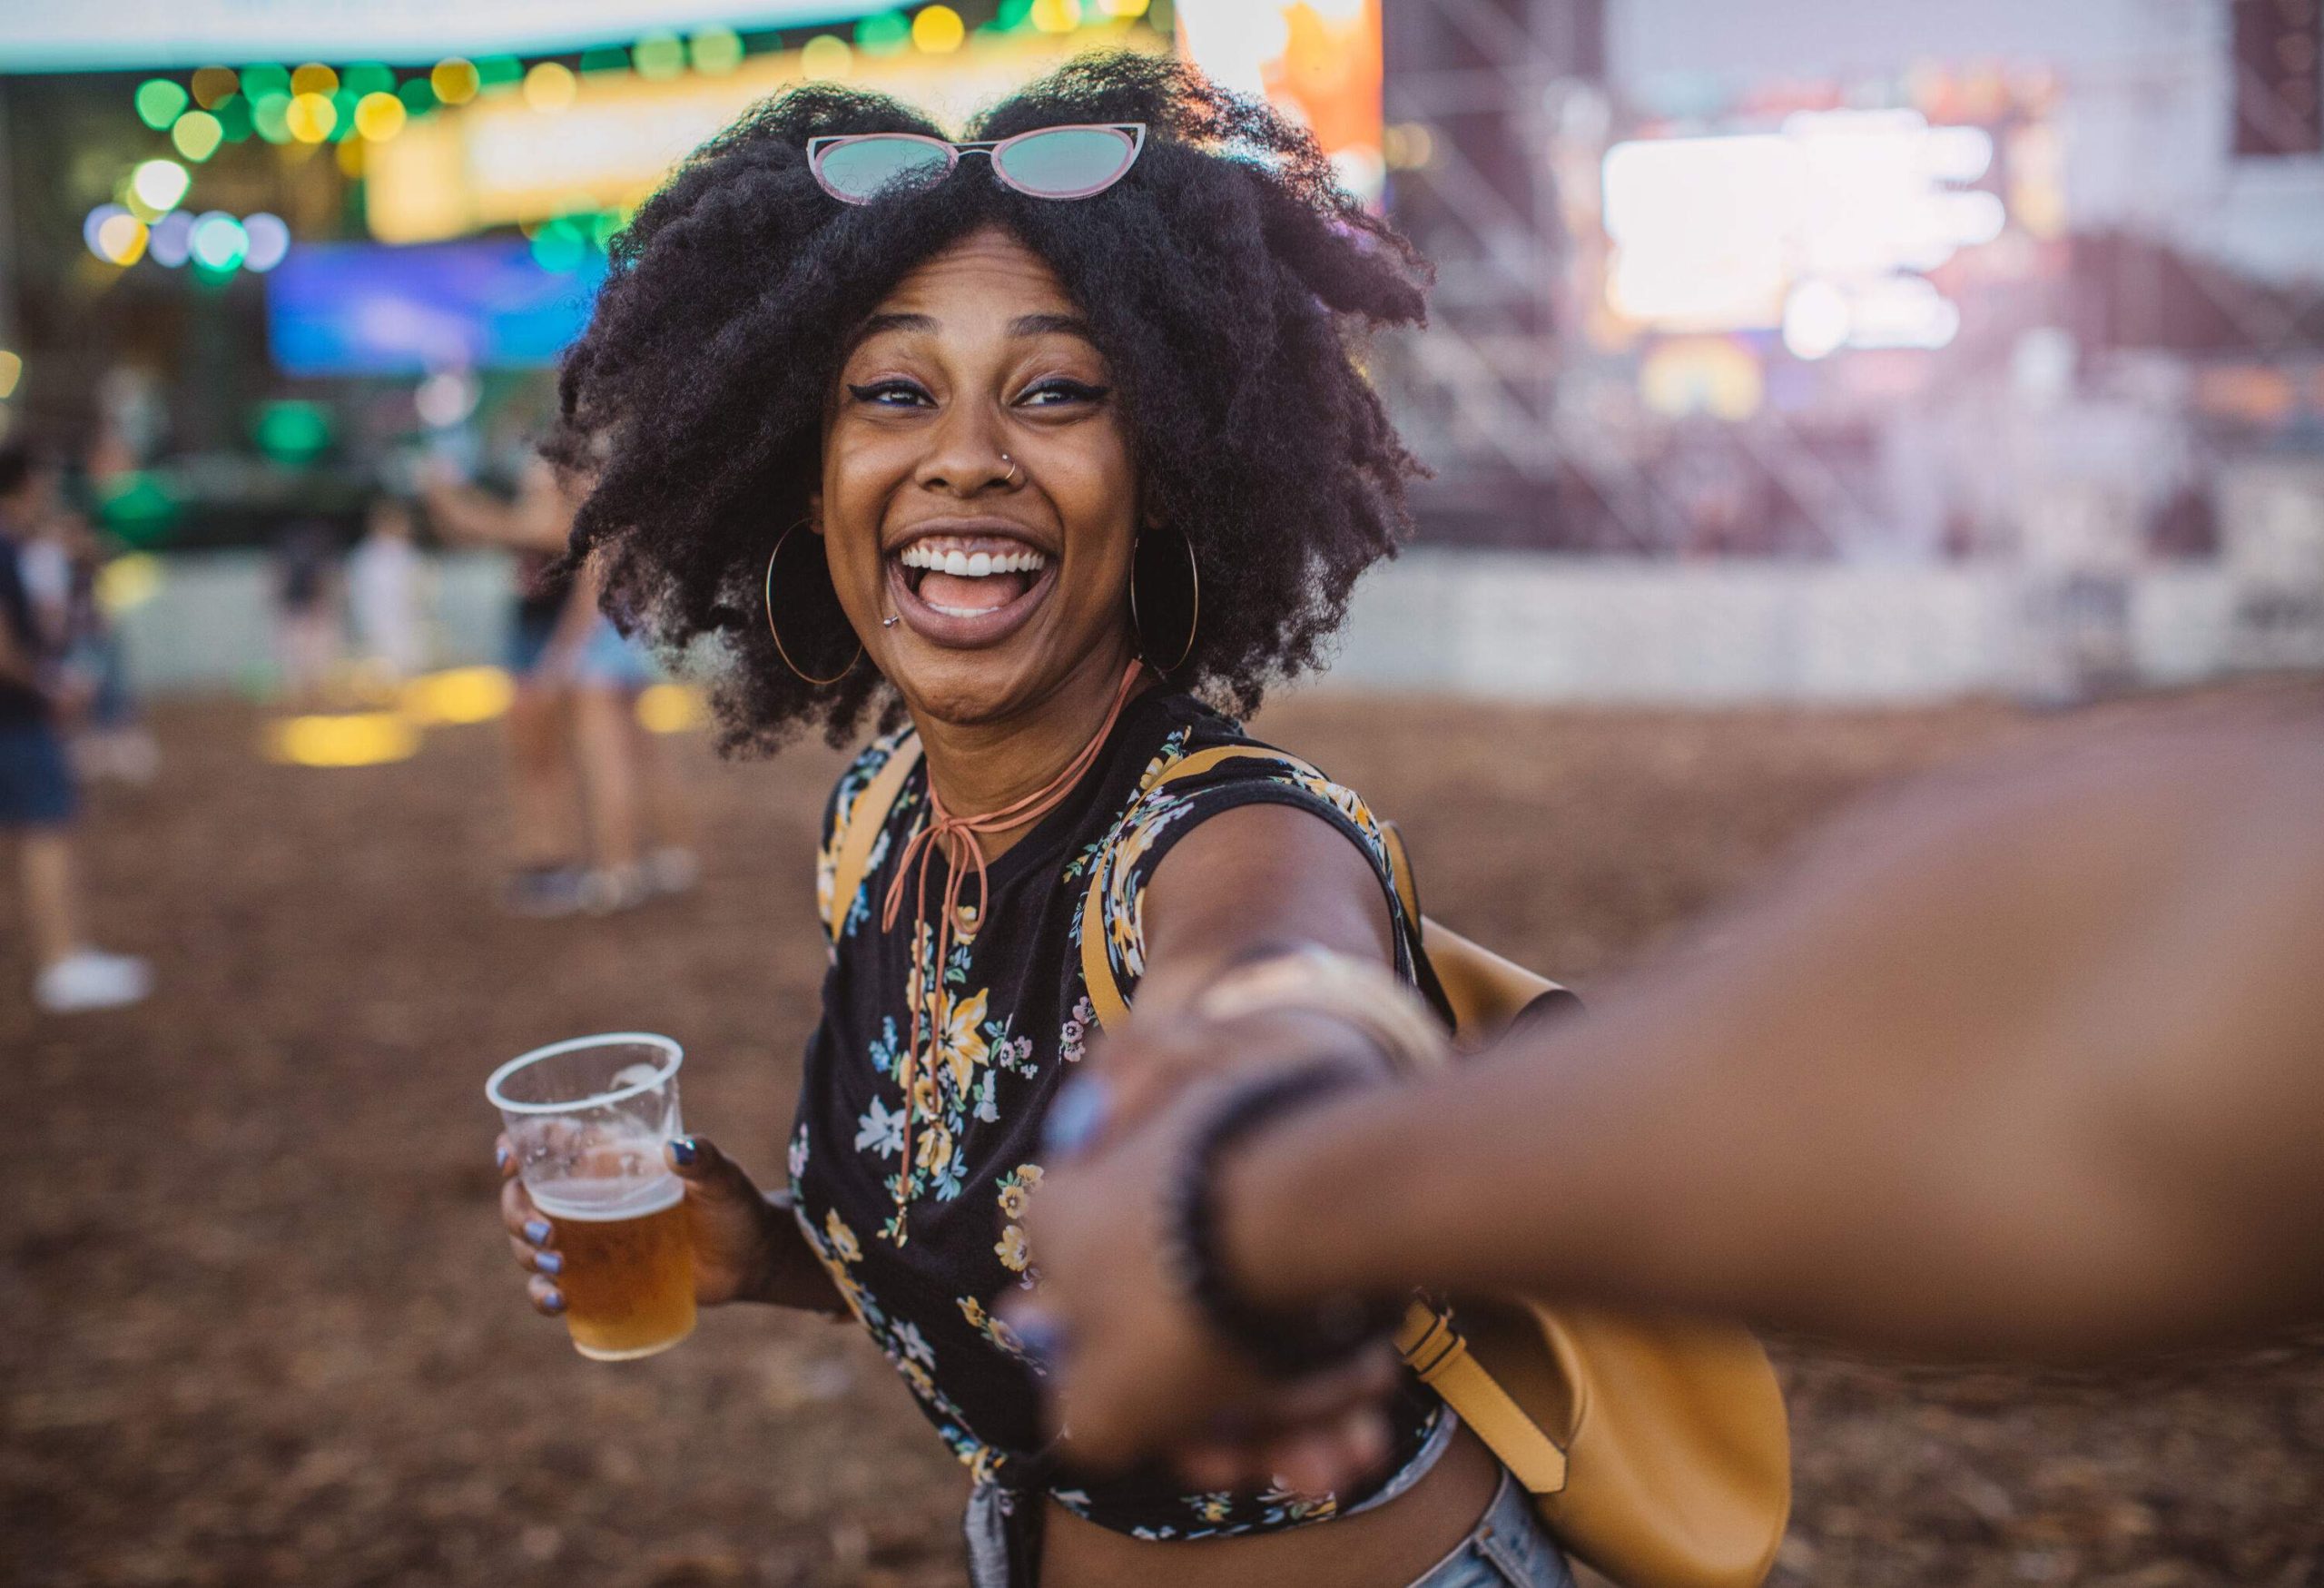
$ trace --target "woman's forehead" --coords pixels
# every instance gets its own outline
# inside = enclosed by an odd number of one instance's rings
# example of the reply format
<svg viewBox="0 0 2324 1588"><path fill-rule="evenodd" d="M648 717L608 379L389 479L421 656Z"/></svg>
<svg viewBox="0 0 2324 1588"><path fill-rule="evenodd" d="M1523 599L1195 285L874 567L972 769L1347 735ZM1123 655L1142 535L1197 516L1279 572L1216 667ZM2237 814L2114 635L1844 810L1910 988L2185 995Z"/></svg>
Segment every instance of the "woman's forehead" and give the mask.
<svg viewBox="0 0 2324 1588"><path fill-rule="evenodd" d="M968 235L918 265L902 279L874 311L874 320L899 315L925 316L942 325L1009 322L1029 315L1078 316L1079 309L1046 260L1006 232L988 226Z"/></svg>

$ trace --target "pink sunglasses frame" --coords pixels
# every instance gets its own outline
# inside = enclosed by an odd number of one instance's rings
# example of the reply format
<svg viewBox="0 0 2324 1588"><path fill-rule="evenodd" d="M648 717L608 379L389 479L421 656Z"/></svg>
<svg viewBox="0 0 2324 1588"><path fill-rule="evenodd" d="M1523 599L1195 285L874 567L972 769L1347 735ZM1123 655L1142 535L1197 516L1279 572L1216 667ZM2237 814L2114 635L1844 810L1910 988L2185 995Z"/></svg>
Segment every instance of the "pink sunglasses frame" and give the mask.
<svg viewBox="0 0 2324 1588"><path fill-rule="evenodd" d="M996 182L1029 197L1063 201L1091 197L1118 183L1135 164L1143 148L1147 131L1147 123L1067 123L1034 129L1003 139L957 143L911 133L882 133L818 136L808 140L807 150L811 171L822 189L839 202L861 206L873 202L877 195L859 197L842 191L824 178L824 160L834 149L869 140L906 141L942 150L947 157L943 172L924 185L931 187L951 177L964 154L985 153ZM1059 192L1037 191L1009 178L1002 168L1001 154L1015 144L1050 133L1095 130L1123 135L1128 141L1128 153L1118 167L1102 182L1081 189Z"/></svg>

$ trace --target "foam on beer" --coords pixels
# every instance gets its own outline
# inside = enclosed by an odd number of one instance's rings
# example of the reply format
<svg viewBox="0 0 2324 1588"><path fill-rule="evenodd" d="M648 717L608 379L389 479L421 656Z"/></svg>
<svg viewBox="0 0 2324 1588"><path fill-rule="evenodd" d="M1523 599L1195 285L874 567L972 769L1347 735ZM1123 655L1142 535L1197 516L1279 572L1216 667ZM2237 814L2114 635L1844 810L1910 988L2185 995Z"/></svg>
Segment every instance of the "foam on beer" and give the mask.
<svg viewBox="0 0 2324 1588"><path fill-rule="evenodd" d="M528 1193L536 1207L553 1218L600 1222L635 1218L659 1212L684 1199L684 1182L666 1173L650 1178L586 1178L560 1181L552 1189L527 1186Z"/></svg>

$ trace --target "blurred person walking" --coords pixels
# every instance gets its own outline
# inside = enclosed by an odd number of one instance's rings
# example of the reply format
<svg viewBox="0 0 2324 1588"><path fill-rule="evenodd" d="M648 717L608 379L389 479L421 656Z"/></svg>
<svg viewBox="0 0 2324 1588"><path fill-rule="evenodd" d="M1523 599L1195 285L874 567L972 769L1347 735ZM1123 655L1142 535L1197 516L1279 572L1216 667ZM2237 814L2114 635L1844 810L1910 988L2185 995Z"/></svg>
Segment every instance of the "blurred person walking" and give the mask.
<svg viewBox="0 0 2324 1588"><path fill-rule="evenodd" d="M412 505L401 497L382 490L374 494L367 506L365 533L348 558L347 577L350 614L362 666L374 685L391 689L418 675L426 665L422 610L425 562L416 545Z"/></svg>
<svg viewBox="0 0 2324 1588"><path fill-rule="evenodd" d="M311 516L293 519L279 535L274 545L276 646L280 696L291 710L313 710L327 705L334 674L342 655L341 575L339 539L330 523Z"/></svg>
<svg viewBox="0 0 2324 1588"><path fill-rule="evenodd" d="M447 535L504 547L515 555L515 583L507 663L517 688L508 718L517 868L503 892L507 907L516 913L543 917L625 908L691 885L695 874L690 810L665 758L635 717L637 697L653 676L649 664L601 612L602 584L594 571L568 577L556 571L570 534L573 506L551 465L535 457L524 468L516 499L508 504L441 472L427 478L422 493L431 518ZM643 832L650 824L658 841L649 849ZM586 842L576 814L586 806Z"/></svg>
<svg viewBox="0 0 2324 1588"><path fill-rule="evenodd" d="M2175 726L1952 774L1835 826L1797 872L1609 990L1596 1012L1516 1030L1490 1056L1415 1085L1342 1090L1246 1136L1225 1168L1219 1215L1232 1296L1259 1316L1297 1316L1329 1297L1393 1296L1413 1286L1731 1314L1869 1346L1931 1355L2080 1360L2224 1342L2324 1317L2324 730L2312 711L2292 721ZM1041 1298L1017 1319L1027 1338L1056 1342L1057 1416L1111 1457L1163 1451L1203 1473L1237 1475L1299 1455L1330 1464L1373 1394L1356 1376L1271 1389L1138 1234L1203 1113L1131 1031L1092 1060L1099 1151L1053 1168L1029 1226L1043 1258ZM1420 1166L1389 1180L1368 1171L1384 1159Z"/></svg>
<svg viewBox="0 0 2324 1588"><path fill-rule="evenodd" d="M122 1006L143 999L150 988L150 972L143 960L99 952L84 937L72 836L78 798L57 724L59 712L56 636L41 623L23 573L24 549L56 510L54 469L19 442L0 446L0 826L14 834L19 853L27 929L34 962L34 1001L44 1011L61 1013Z"/></svg>

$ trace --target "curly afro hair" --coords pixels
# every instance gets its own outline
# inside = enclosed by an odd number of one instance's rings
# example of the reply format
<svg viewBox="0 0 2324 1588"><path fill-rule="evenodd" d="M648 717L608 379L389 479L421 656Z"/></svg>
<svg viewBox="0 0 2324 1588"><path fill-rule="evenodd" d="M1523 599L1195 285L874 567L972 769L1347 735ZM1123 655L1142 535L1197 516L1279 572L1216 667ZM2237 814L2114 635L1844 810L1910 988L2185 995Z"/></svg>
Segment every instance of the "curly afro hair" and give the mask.
<svg viewBox="0 0 2324 1588"><path fill-rule="evenodd" d="M588 483L574 524L571 559L601 558L609 601L667 648L717 636L734 662L714 690L726 749L771 748L812 723L837 745L896 703L868 662L828 687L809 686L784 665L766 631L762 583L775 538L802 518L819 478L822 425L851 333L911 269L971 232L997 223L1046 260L1086 314L1120 392L1146 509L1187 536L1201 578L1200 628L1173 682L1247 714L1270 681L1309 669L1341 621L1356 577L1394 547L1407 527L1404 479L1418 472L1355 360L1354 330L1423 321L1428 268L1402 238L1342 191L1314 139L1264 106L1217 89L1191 66L1163 56L1117 52L1079 57L980 116L971 135L990 139L1064 123L1147 123L1141 158L1119 184L1087 201L1049 202L1008 191L974 163L933 189L846 206L821 191L806 163L810 137L883 131L947 134L892 99L825 84L801 85L764 102L691 155L620 235L588 329L565 357L548 456ZM853 644L829 597L786 607L785 641L806 656L846 656Z"/></svg>

